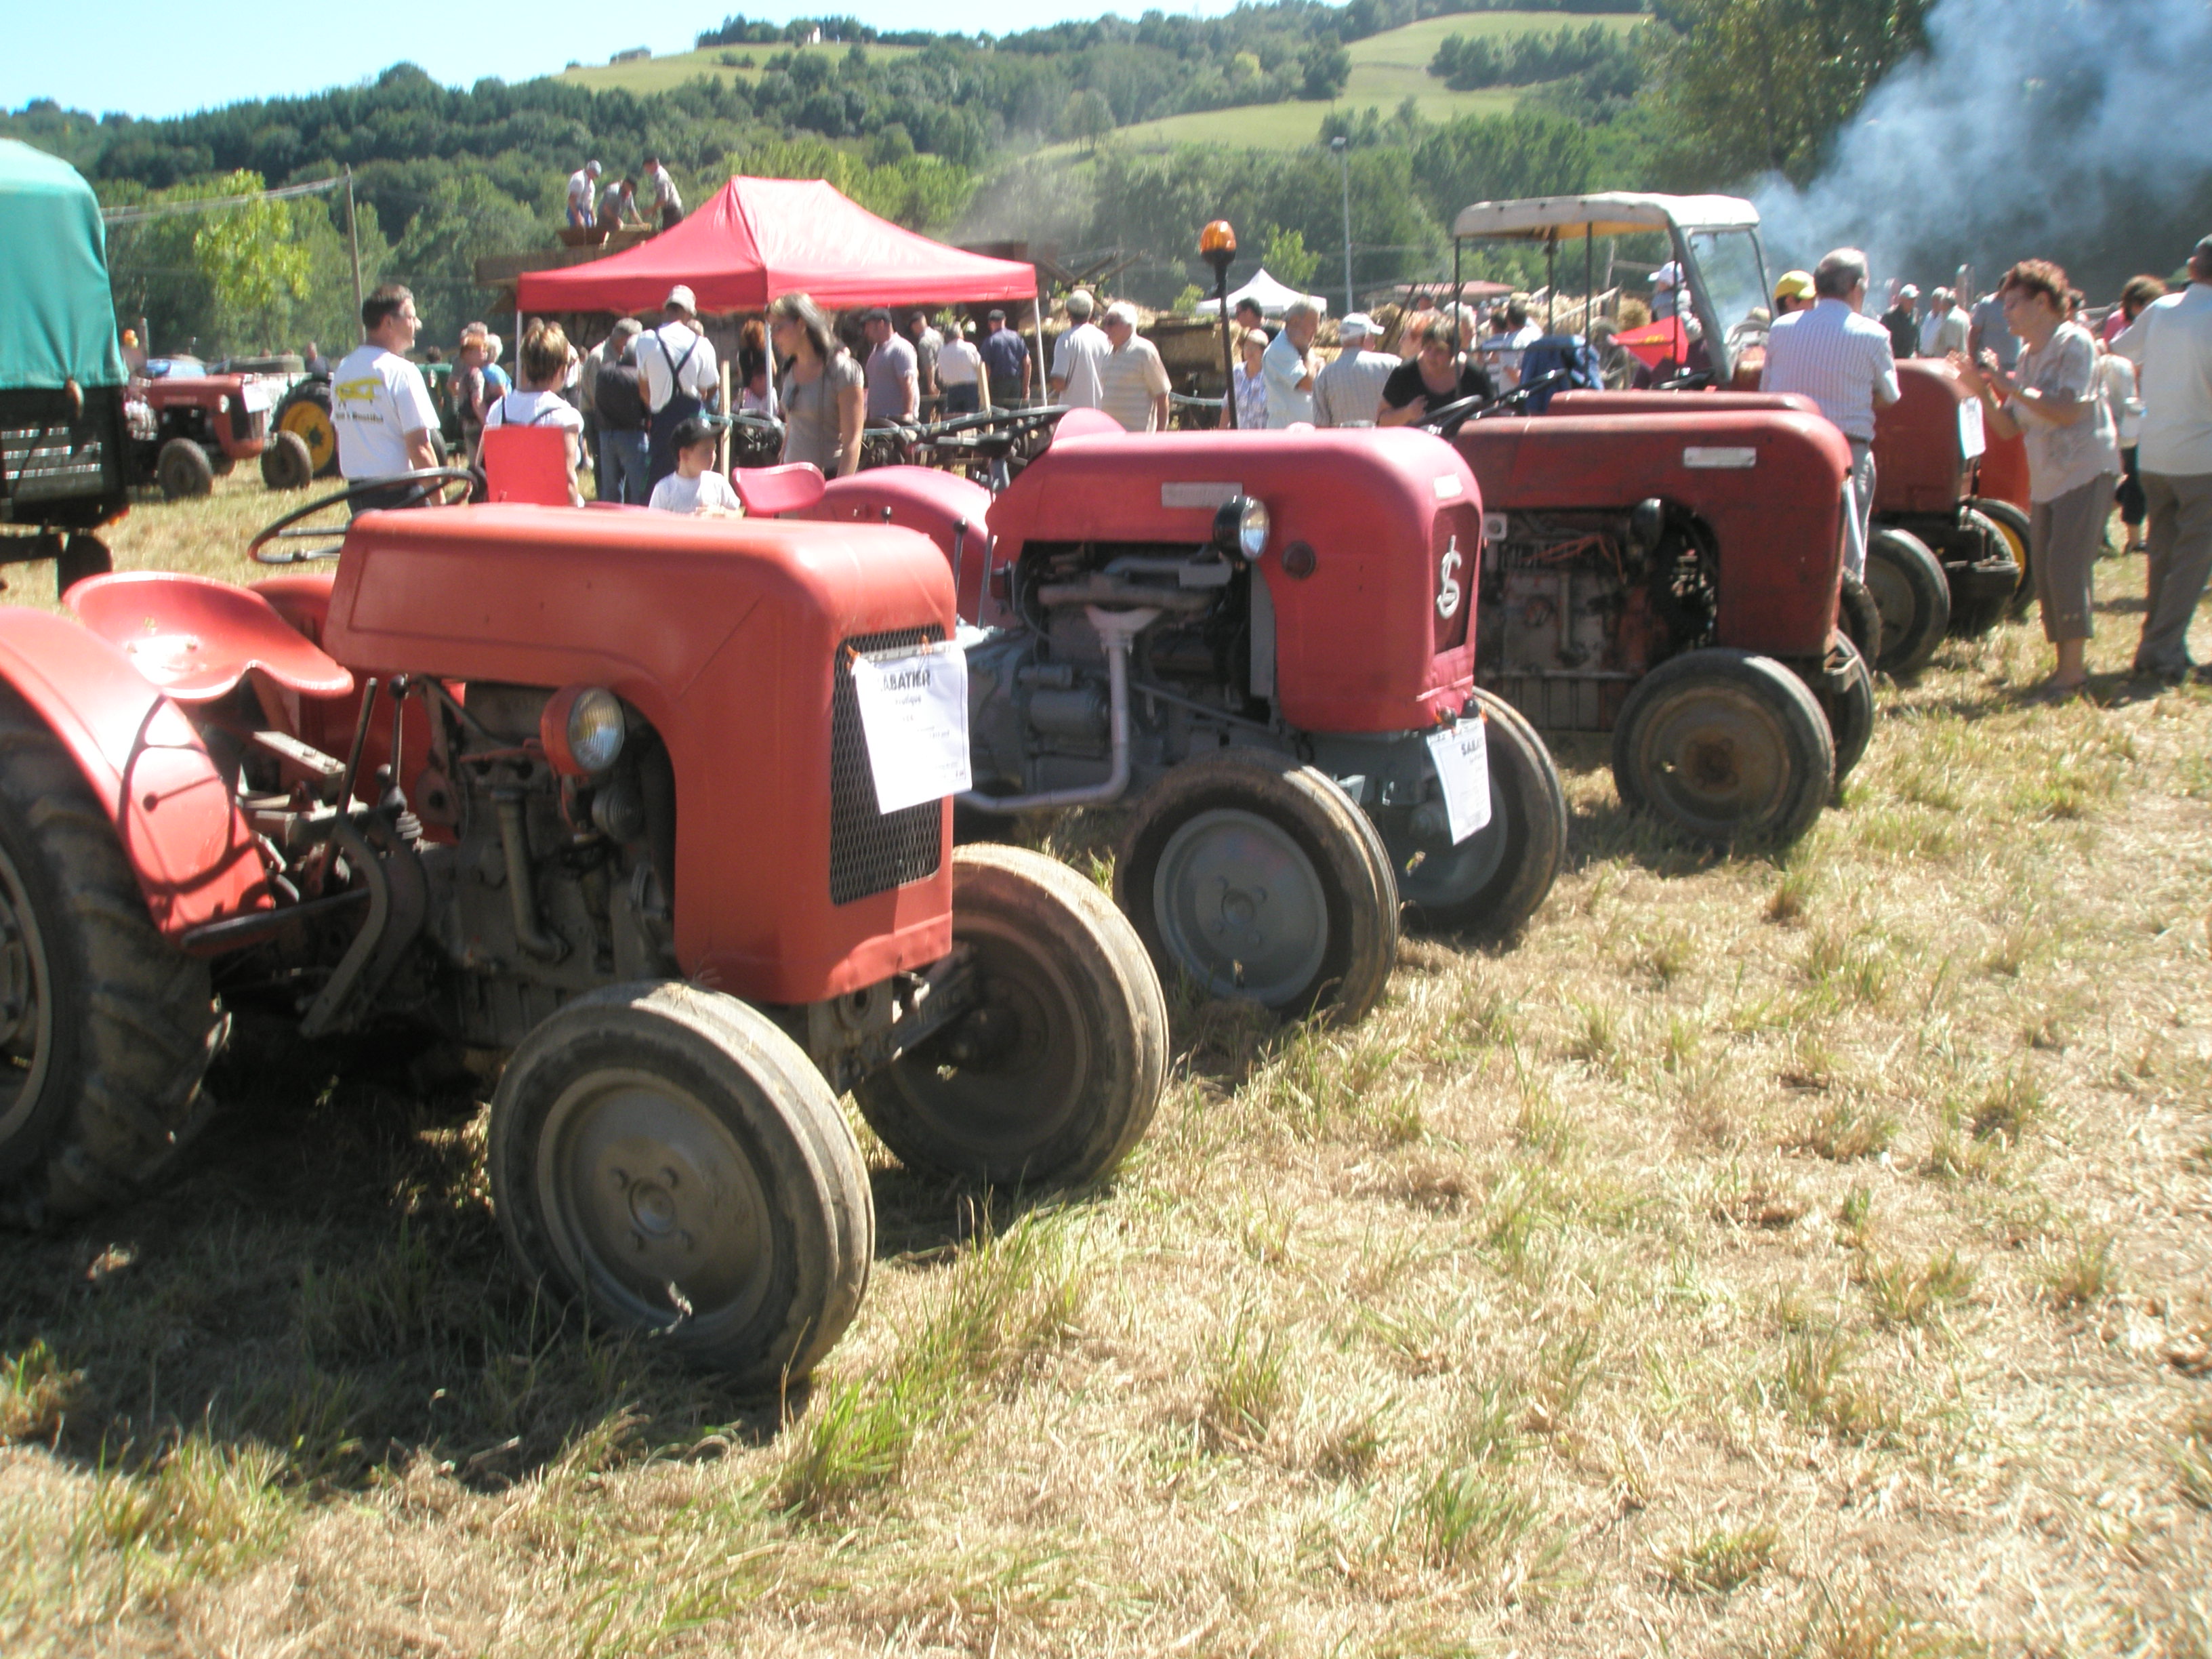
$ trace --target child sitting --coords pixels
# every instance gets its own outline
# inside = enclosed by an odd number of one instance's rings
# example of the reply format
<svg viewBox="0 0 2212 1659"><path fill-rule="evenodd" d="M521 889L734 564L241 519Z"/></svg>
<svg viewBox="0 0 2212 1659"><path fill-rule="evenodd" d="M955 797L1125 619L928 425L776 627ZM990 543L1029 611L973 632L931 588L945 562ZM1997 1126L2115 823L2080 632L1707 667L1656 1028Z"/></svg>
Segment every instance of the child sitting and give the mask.
<svg viewBox="0 0 2212 1659"><path fill-rule="evenodd" d="M743 507L727 478L714 469L717 448L717 426L707 417L695 416L678 424L672 438L678 471L663 478L653 489L648 504L651 509L690 515L742 516Z"/></svg>

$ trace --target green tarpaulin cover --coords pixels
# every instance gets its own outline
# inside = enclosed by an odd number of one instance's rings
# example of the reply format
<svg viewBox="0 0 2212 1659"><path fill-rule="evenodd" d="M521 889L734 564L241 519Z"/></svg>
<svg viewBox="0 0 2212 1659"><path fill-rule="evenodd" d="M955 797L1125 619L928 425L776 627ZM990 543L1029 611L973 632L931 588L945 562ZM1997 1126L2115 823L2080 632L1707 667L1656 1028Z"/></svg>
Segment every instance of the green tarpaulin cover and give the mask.
<svg viewBox="0 0 2212 1659"><path fill-rule="evenodd" d="M58 389L72 379L82 388L125 384L105 257L104 229L94 193L70 164L15 140L0 140L0 389Z"/></svg>

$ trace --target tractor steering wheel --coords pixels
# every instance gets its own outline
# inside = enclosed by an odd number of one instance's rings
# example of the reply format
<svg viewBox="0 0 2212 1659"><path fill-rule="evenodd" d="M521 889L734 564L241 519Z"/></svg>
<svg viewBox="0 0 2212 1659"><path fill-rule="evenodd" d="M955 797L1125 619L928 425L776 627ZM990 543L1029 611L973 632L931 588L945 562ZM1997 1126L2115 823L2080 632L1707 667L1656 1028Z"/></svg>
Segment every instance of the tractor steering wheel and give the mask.
<svg viewBox="0 0 2212 1659"><path fill-rule="evenodd" d="M1547 372L1503 394L1486 398L1478 395L1438 407L1412 425L1419 428L1437 431L1442 435L1447 427L1455 428L1465 421L1498 413L1522 404L1535 392L1568 379L1570 371L1563 368Z"/></svg>
<svg viewBox="0 0 2212 1659"><path fill-rule="evenodd" d="M355 501L404 486L404 497L392 505L406 508L426 503L447 507L463 498L475 482L469 470L439 466L385 477L349 481L344 489L303 506L263 527L248 544L247 556L262 564L284 566L334 557L341 551L344 530L343 525L314 525L299 528L302 522L343 503L349 514ZM264 551L271 542L316 540L328 544L307 550L278 549Z"/></svg>

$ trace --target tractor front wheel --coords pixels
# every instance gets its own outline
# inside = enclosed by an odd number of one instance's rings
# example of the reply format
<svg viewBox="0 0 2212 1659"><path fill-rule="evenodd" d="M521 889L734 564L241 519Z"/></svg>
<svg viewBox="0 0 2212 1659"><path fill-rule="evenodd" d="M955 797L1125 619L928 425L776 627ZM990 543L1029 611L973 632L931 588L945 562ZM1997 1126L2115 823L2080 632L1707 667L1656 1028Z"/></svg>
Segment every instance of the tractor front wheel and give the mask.
<svg viewBox="0 0 2212 1659"><path fill-rule="evenodd" d="M157 931L111 822L64 746L13 690L0 685L0 1047L7 1060L0 1071L0 1212L33 1224L117 1203L161 1174L204 1123L211 1106L201 1082L228 1028L213 998L207 963L186 956Z"/></svg>
<svg viewBox="0 0 2212 1659"><path fill-rule="evenodd" d="M210 495L216 471L207 453L197 442L186 438L173 438L162 445L156 462L155 477L165 498L172 500Z"/></svg>
<svg viewBox="0 0 2212 1659"><path fill-rule="evenodd" d="M276 430L295 435L306 445L317 477L336 476L338 465L336 430L332 411L334 406L331 384L325 380L309 380L296 388L278 409L273 423Z"/></svg>
<svg viewBox="0 0 2212 1659"><path fill-rule="evenodd" d="M489 1161L494 1203L509 1244L527 1273L621 1328L651 1332L691 1362L727 1373L735 1388L763 1393L805 1376L836 1341L860 1305L873 1250L873 1206L861 1155L827 1085L801 1048L760 1012L731 997L674 981L609 986L572 1001L528 1033L507 1066L490 1108Z"/></svg>
<svg viewBox="0 0 2212 1659"><path fill-rule="evenodd" d="M1815 695L1830 726L1834 751L1835 781L1839 786L1863 757L1870 743L1876 716L1872 678L1862 653L1848 636L1839 636L1836 643L1847 655L1842 690L1820 689Z"/></svg>
<svg viewBox="0 0 2212 1659"><path fill-rule="evenodd" d="M1942 566L1925 543L1909 532L1893 527L1877 527L1869 537L1865 582L1874 597L1881 618L1880 667L1901 679L1925 667L1948 631L1951 607L1949 585Z"/></svg>
<svg viewBox="0 0 2212 1659"><path fill-rule="evenodd" d="M1568 833L1568 811L1557 767L1540 736L1518 711L1491 693L1477 690L1465 716L1485 718L1491 814L1488 823L1455 846L1442 817L1440 800L1413 808L1380 810L1382 834L1390 849L1395 880L1411 921L1428 931L1475 933L1486 938L1508 937L1528 921L1548 893L1564 861Z"/></svg>
<svg viewBox="0 0 2212 1659"><path fill-rule="evenodd" d="M1842 576L1839 594L1839 625L1868 665L1880 661L1883 642L1881 611L1865 582L1846 574Z"/></svg>
<svg viewBox="0 0 2212 1659"><path fill-rule="evenodd" d="M1180 974L1206 994L1249 999L1287 1018L1322 1012L1345 1023L1358 1019L1379 1003L1396 957L1398 895L1388 866L1377 862L1359 809L1326 774L1274 752L1240 747L1212 752L1174 769L1140 799L1121 842L1115 873L1115 898L1134 925L1164 981Z"/></svg>
<svg viewBox="0 0 2212 1659"><path fill-rule="evenodd" d="M1987 520L1996 532L2019 568L2020 574L2007 613L2013 620L2023 619L2034 603L2036 591L2031 562L2030 520L2027 513L2011 502L1992 498L1972 498L1967 505Z"/></svg>
<svg viewBox="0 0 2212 1659"><path fill-rule="evenodd" d="M1164 1000L1140 939L1094 884L1059 862L1021 848L978 844L954 851L953 940L971 953L976 1003L946 1029L860 1083L853 1092L867 1123L904 1165L933 1175L997 1183L1080 1184L1112 1170L1145 1133L1165 1084L1168 1029Z"/></svg>
<svg viewBox="0 0 2212 1659"><path fill-rule="evenodd" d="M259 465L264 485L270 489L288 491L306 488L314 477L314 465L307 444L297 434L281 430L272 435L262 453Z"/></svg>
<svg viewBox="0 0 2212 1659"><path fill-rule="evenodd" d="M1832 794L1835 773L1834 746L1827 719L1802 680L1774 659L1714 647L1668 659L1636 684L1622 708L1613 738L1613 767L1623 805L1652 813L1685 834L1717 847L1786 845L1806 832Z"/></svg>

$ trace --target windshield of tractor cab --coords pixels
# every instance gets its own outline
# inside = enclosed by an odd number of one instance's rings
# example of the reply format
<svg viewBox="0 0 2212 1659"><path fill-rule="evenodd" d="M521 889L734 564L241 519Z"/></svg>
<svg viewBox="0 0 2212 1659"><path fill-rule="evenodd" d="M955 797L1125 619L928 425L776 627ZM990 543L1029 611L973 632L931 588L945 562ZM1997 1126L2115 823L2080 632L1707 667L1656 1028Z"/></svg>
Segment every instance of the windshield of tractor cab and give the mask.
<svg viewBox="0 0 2212 1659"><path fill-rule="evenodd" d="M1746 228L1721 230L1688 230L1686 238L1696 274L1696 289L1709 311L1709 325L1717 325L1731 363L1744 348L1764 336L1770 303L1759 242L1755 231Z"/></svg>

